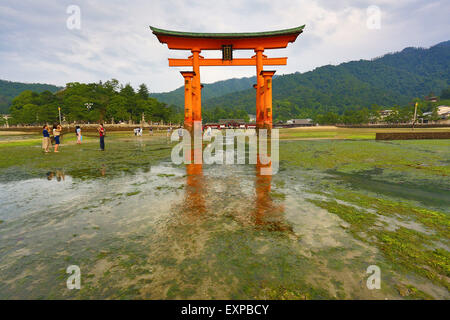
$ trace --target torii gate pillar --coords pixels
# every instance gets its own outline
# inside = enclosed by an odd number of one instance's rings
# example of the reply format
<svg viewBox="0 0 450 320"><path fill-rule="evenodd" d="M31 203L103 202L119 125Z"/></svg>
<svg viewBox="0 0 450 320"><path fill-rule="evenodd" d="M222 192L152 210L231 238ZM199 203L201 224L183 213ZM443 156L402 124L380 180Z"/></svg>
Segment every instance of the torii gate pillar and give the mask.
<svg viewBox="0 0 450 320"><path fill-rule="evenodd" d="M193 78L195 77L196 73L192 71L182 71L180 72L184 78L185 87L184 94L185 100L184 105L185 103L184 114L184 122L186 129L192 129L193 117Z"/></svg>
<svg viewBox="0 0 450 320"><path fill-rule="evenodd" d="M264 105L263 116L263 127L267 129L271 129L272 127L272 78L276 71L261 71L261 73L260 73L264 80L264 85L263 89L264 97L264 102L263 107Z"/></svg>
<svg viewBox="0 0 450 320"><path fill-rule="evenodd" d="M202 121L201 112L201 89L202 87L200 79L200 58L204 58L200 56L200 50L196 48L191 50L192 54L192 60L193 72L194 72L192 92L193 96L193 111L192 113L193 121Z"/></svg>
<svg viewBox="0 0 450 320"><path fill-rule="evenodd" d="M263 67L263 54L264 48L255 48L256 58L256 75L257 79L256 90L256 121L258 127L262 127L264 123L264 79L261 74Z"/></svg>

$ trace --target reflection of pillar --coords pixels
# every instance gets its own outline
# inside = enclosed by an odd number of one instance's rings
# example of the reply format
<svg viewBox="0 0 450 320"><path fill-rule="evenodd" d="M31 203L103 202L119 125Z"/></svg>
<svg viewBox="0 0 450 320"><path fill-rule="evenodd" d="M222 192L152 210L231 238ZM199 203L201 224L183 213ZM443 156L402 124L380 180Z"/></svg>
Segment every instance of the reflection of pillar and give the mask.
<svg viewBox="0 0 450 320"><path fill-rule="evenodd" d="M261 75L263 76L264 80L264 127L268 129L272 129L272 78L275 73L275 71L261 71Z"/></svg>
<svg viewBox="0 0 450 320"><path fill-rule="evenodd" d="M201 121L201 92L200 71L200 67L199 63L200 55L200 49L192 49L191 52L193 53L192 60L194 76L193 79L193 114L192 112L193 121Z"/></svg>
<svg viewBox="0 0 450 320"><path fill-rule="evenodd" d="M264 106L263 94L264 79L261 74L263 67L263 53L264 49L259 47L254 50L256 54L256 75L257 79L256 90L256 118L257 126L261 128L264 123L264 112L263 114Z"/></svg>
<svg viewBox="0 0 450 320"><path fill-rule="evenodd" d="M202 170L202 164L196 164L192 163L186 165L186 174L187 176L184 208L190 217L194 217L206 211L204 201L204 192L205 188ZM195 147L191 151L191 158L194 159Z"/></svg>
<svg viewBox="0 0 450 320"><path fill-rule="evenodd" d="M270 195L272 175L261 175L261 167L266 167L269 165L262 165L260 162L258 156L256 167L256 179L255 184L256 198L256 202L255 209L256 207L255 222L256 225L264 225L265 213L271 210L272 205L272 201Z"/></svg>
<svg viewBox="0 0 450 320"><path fill-rule="evenodd" d="M271 189L272 175L265 175L261 174L261 168L271 169L271 164L262 164L259 159L259 153L257 157L255 186L256 196L256 201L254 215L254 222L257 227L263 228L272 231L292 231L292 227L285 221L283 213L284 209L284 205L274 203L271 196Z"/></svg>
<svg viewBox="0 0 450 320"><path fill-rule="evenodd" d="M193 114L193 100L192 87L193 77L195 76L195 72L191 71L182 71L181 73L184 78L185 82L185 107L184 111L185 115L184 118L184 122L185 128L189 130L192 128Z"/></svg>

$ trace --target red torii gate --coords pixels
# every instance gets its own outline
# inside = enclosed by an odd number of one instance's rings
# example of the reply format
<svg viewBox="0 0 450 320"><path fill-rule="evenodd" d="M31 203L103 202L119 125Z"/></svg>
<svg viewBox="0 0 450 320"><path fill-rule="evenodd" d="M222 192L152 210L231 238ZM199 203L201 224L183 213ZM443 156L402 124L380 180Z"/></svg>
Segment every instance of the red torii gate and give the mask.
<svg viewBox="0 0 450 320"><path fill-rule="evenodd" d="M181 73L185 80L185 127L192 128L194 122L201 121L201 97L200 66L256 66L257 82L254 86L256 90L256 114L257 128L272 128L272 78L275 72L263 70L264 65L287 65L287 57L275 58L269 58L263 54L264 50L286 48L289 43L295 41L299 34L303 32L304 25L296 28L265 32L241 33L196 33L173 31L160 29L150 26L152 31L161 43L166 43L169 49L180 50L190 50L193 54L186 59L175 59L169 58L169 67L179 67L192 66L193 71L182 71ZM202 50L222 50L222 59L206 59L200 55ZM233 50L254 50L255 55L250 58L233 58Z"/></svg>

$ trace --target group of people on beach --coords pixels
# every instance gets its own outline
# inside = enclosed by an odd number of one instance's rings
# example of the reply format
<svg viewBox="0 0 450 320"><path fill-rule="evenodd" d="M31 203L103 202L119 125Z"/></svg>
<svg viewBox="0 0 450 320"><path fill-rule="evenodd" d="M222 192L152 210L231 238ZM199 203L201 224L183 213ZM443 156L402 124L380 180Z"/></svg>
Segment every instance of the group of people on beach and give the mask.
<svg viewBox="0 0 450 320"><path fill-rule="evenodd" d="M138 128L135 128L134 131L134 135L137 136L141 136L143 135L143 131L142 127Z"/></svg>
<svg viewBox="0 0 450 320"><path fill-rule="evenodd" d="M48 125L44 125L43 130L43 148L45 153L46 153L50 152L50 148L52 145L52 140L50 134L50 130ZM54 147L54 152L59 152L58 149L59 149L61 132L62 132L62 126L58 124L58 125L54 124L53 126L52 135L55 146Z"/></svg>
<svg viewBox="0 0 450 320"><path fill-rule="evenodd" d="M59 147L63 129L60 124L54 124L52 130L50 130L48 125L44 125L42 133L43 135L43 140L42 147L45 153L50 152L50 148L54 143L54 152L59 152ZM103 151L105 150L105 129L102 122L97 128L98 134L99 134L100 150ZM77 125L75 128L76 140L77 145L82 143L82 136L81 127ZM136 128L133 133L137 136L142 136L143 132L142 128ZM168 127L166 135L169 140L174 129L172 127ZM183 130L181 126L177 130L180 141L183 136ZM149 127L149 132L152 137L153 134L153 128Z"/></svg>
<svg viewBox="0 0 450 320"><path fill-rule="evenodd" d="M60 139L62 134L63 129L60 124L53 124L52 137L50 134L50 130L48 125L46 123L43 127L42 135L43 133L43 140L42 147L45 153L50 152L50 148L54 143L54 152L59 152ZM100 142L100 150L103 151L105 150L105 140L104 142L105 134L105 129L102 122L97 128L99 134ZM75 132L77 139L77 144L81 144L82 140L81 127L76 125ZM53 136L53 141L51 140Z"/></svg>
<svg viewBox="0 0 450 320"><path fill-rule="evenodd" d="M139 128L134 128L133 131L135 136L143 136L143 128L141 127L137 127ZM170 140L171 135L173 131L173 129L171 126L167 128L166 135L167 139ZM183 134L181 125L178 129L178 133L180 138L181 138ZM149 131L150 136L153 136L153 128L151 127L150 126Z"/></svg>

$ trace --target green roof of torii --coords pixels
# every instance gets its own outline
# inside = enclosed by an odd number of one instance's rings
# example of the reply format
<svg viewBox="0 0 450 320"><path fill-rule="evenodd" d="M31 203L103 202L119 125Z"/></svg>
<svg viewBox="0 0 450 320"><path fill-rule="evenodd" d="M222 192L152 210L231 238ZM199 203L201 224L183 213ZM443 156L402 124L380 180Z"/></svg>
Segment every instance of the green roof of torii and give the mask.
<svg viewBox="0 0 450 320"><path fill-rule="evenodd" d="M166 30L157 28L150 26L150 30L151 29L155 35L172 36L180 37L193 38L254 38L263 37L280 36L294 34L301 34L305 26L305 25L294 28L264 32L235 33L206 33L186 32Z"/></svg>

